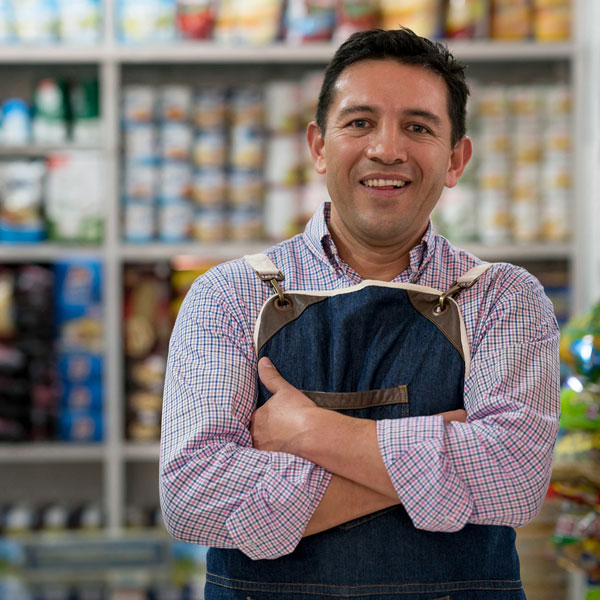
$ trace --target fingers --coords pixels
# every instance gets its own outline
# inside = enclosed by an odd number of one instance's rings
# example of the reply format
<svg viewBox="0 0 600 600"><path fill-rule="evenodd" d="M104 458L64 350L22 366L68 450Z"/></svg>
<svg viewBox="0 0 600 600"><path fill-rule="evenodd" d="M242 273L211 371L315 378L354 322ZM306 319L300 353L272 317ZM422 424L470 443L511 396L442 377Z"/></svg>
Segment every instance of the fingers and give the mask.
<svg viewBox="0 0 600 600"><path fill-rule="evenodd" d="M285 387L290 385L279 373L271 361L266 357L262 357L258 363L258 372L260 379L267 389L273 394Z"/></svg>
<svg viewBox="0 0 600 600"><path fill-rule="evenodd" d="M460 409L459 410L449 411L440 414L443 416L444 423L446 423L453 421L466 422L467 418L467 414L465 410Z"/></svg>

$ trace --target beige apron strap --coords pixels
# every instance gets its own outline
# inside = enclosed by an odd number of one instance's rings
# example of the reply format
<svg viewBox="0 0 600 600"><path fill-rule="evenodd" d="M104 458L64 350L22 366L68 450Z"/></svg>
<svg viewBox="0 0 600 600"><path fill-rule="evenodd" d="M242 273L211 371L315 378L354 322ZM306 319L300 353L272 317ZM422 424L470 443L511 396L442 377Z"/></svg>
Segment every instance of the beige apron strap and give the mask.
<svg viewBox="0 0 600 600"><path fill-rule="evenodd" d="M270 284L279 298L278 303L279 307L285 307L289 305L289 301L285 297L278 283L284 280L284 276L281 272L266 254L262 253L247 255L243 257L245 261L254 271L261 280Z"/></svg>
<svg viewBox="0 0 600 600"><path fill-rule="evenodd" d="M446 302L447 298L451 298L455 299L459 296L461 292L473 286L477 281L494 263L481 263L468 271L458 278L447 291L442 294L439 298L439 304L436 310L438 313L444 311L446 307Z"/></svg>

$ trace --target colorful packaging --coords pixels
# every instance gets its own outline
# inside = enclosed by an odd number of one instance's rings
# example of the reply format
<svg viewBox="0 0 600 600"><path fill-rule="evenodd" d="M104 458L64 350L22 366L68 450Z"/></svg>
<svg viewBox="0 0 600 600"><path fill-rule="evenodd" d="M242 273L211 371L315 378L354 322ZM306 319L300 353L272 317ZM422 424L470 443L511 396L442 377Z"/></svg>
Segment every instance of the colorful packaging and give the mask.
<svg viewBox="0 0 600 600"><path fill-rule="evenodd" d="M216 0L177 0L177 27L180 34L184 39L202 40L206 40L211 38L213 32L216 16Z"/></svg>
<svg viewBox="0 0 600 600"><path fill-rule="evenodd" d="M0 140L3 145L25 145L29 143L31 135L31 118L30 109L26 102L18 97L5 100L2 104L1 113L1 121Z"/></svg>
<svg viewBox="0 0 600 600"><path fill-rule="evenodd" d="M264 208L264 232L267 239L275 241L280 241L287 238L296 233L296 221L298 213L299 203L298 191L294 188L270 188L266 194Z"/></svg>
<svg viewBox="0 0 600 600"><path fill-rule="evenodd" d="M158 172L157 167L151 164L145 163L139 163L135 161L129 161L124 164L124 193L125 197L133 199L151 199L155 196L157 188Z"/></svg>
<svg viewBox="0 0 600 600"><path fill-rule="evenodd" d="M285 19L286 27L286 41L294 43L321 42L331 40L334 32L336 19L336 0L290 0L287 4Z"/></svg>
<svg viewBox="0 0 600 600"><path fill-rule="evenodd" d="M176 36L175 22L176 0L119 0L117 8L117 18L120 41L129 44L149 43L154 42L161 43L174 41Z"/></svg>
<svg viewBox="0 0 600 600"><path fill-rule="evenodd" d="M491 39L505 40L526 40L531 36L532 30L532 19L531 6L529 0L495 0L492 5L490 19L490 35Z"/></svg>
<svg viewBox="0 0 600 600"><path fill-rule="evenodd" d="M192 149L194 165L202 169L225 169L227 162L228 146L226 130L222 129L199 130L195 138Z"/></svg>
<svg viewBox="0 0 600 600"><path fill-rule="evenodd" d="M159 204L157 214L158 220L157 227L158 239L163 242L172 243L184 241L189 239L191 226L193 219L193 207L189 201L180 199L173 199L169 200L162 200Z"/></svg>
<svg viewBox="0 0 600 600"><path fill-rule="evenodd" d="M158 193L159 199L166 201L173 200L185 200L192 197L192 168L189 163L181 162L173 162L169 161L162 164L159 168Z"/></svg>
<svg viewBox="0 0 600 600"><path fill-rule="evenodd" d="M381 20L381 25L383 29L396 29L401 25L409 28L419 35L430 39L440 37L442 32L442 24L441 20L442 10L442 6L440 0L380 0Z"/></svg>
<svg viewBox="0 0 600 600"><path fill-rule="evenodd" d="M126 123L133 122L149 122L153 120L155 115L155 108L158 102L158 93L156 89L151 86L143 85L128 85L124 87L122 109L123 118Z"/></svg>
<svg viewBox="0 0 600 600"><path fill-rule="evenodd" d="M265 182L270 185L293 187L298 185L300 181L301 155L300 144L304 141L299 135L273 135L268 140L266 148L266 157L264 170Z"/></svg>
<svg viewBox="0 0 600 600"><path fill-rule="evenodd" d="M125 124L124 136L125 156L126 160L131 160L139 162L153 162L157 157L157 142L158 134L155 126L150 123L135 123L131 122Z"/></svg>
<svg viewBox="0 0 600 600"><path fill-rule="evenodd" d="M143 243L148 242L154 239L156 226L155 221L155 216L156 208L153 200L151 197L148 201L142 201L134 199L126 199L123 208L123 233L125 241L132 243Z"/></svg>
<svg viewBox="0 0 600 600"><path fill-rule="evenodd" d="M344 41L352 34L356 32L373 29L378 26L379 8L377 0L341 0L337 2L336 11L336 26L334 35L334 39L340 43Z"/></svg>
<svg viewBox="0 0 600 600"><path fill-rule="evenodd" d="M230 240L236 242L245 242L257 240L261 238L262 228L262 215L257 209L251 209L237 208L229 212L228 231Z"/></svg>
<svg viewBox="0 0 600 600"><path fill-rule="evenodd" d="M192 102L192 91L189 86L181 85L168 85L162 87L159 91L158 101L159 99L158 114L159 118L165 121L186 121L190 118Z"/></svg>
<svg viewBox="0 0 600 600"><path fill-rule="evenodd" d="M98 243L103 239L104 218L105 212L104 205L106 197L104 184L106 180L103 155L99 152L87 151L61 153L49 156L47 162L48 169L47 190L45 209L50 239L57 241L75 241L83 243Z"/></svg>
<svg viewBox="0 0 600 600"><path fill-rule="evenodd" d="M69 89L69 94L72 122L72 130L71 137L75 143L90 146L94 146L99 144L101 139L101 122L99 104L99 88L97 79L92 79L75 83Z"/></svg>
<svg viewBox="0 0 600 600"><path fill-rule="evenodd" d="M196 240L207 243L214 243L224 241L227 237L227 216L225 210L211 209L197 209L195 212L193 227L193 236Z"/></svg>
<svg viewBox="0 0 600 600"><path fill-rule="evenodd" d="M264 181L262 173L242 170L233 170L229 175L227 183L228 188L227 195L229 203L232 207L238 207L257 208L261 206L264 192Z"/></svg>
<svg viewBox="0 0 600 600"><path fill-rule="evenodd" d="M58 14L57 5L55 0L19 0L12 3L14 18L14 25L16 36L21 43L46 44L52 44L58 42Z"/></svg>
<svg viewBox="0 0 600 600"><path fill-rule="evenodd" d="M225 172L219 169L203 169L195 172L193 183L193 197L196 204L201 207L208 208L224 208L226 203L227 195L227 178Z"/></svg>
<svg viewBox="0 0 600 600"><path fill-rule="evenodd" d="M160 158L165 161L173 160L176 161L188 161L191 155L193 132L192 126L185 122L167 122L163 123L159 131L160 147Z"/></svg>
<svg viewBox="0 0 600 600"><path fill-rule="evenodd" d="M249 170L261 170L263 166L264 154L264 135L261 130L245 126L238 126L231 129L229 165L234 169Z"/></svg>
<svg viewBox="0 0 600 600"><path fill-rule="evenodd" d="M297 83L283 80L275 80L267 83L265 87L265 124L268 131L273 133L284 134L292 134L298 132L300 128L300 88Z"/></svg>
<svg viewBox="0 0 600 600"><path fill-rule="evenodd" d="M572 13L571 0L534 0L533 4L534 8L533 17L533 28L536 41L541 42L560 42L569 40L571 36L572 18Z"/></svg>
<svg viewBox="0 0 600 600"><path fill-rule="evenodd" d="M46 78L39 81L34 91L33 114L32 133L34 142L39 144L54 145L64 144L67 140L68 136L67 120L69 111L68 104L68 89L65 82L50 78Z"/></svg>
<svg viewBox="0 0 600 600"><path fill-rule="evenodd" d="M58 29L61 42L69 44L95 44L100 41L101 11L100 0L58 0Z"/></svg>
<svg viewBox="0 0 600 600"><path fill-rule="evenodd" d="M446 9L445 28L446 37L452 39L470 39L487 35L488 16L489 5L486 0L448 0Z"/></svg>
<svg viewBox="0 0 600 600"><path fill-rule="evenodd" d="M226 125L227 101L227 94L225 88L215 87L199 89L195 97L192 109L192 119L197 128L206 130L211 129L224 129Z"/></svg>

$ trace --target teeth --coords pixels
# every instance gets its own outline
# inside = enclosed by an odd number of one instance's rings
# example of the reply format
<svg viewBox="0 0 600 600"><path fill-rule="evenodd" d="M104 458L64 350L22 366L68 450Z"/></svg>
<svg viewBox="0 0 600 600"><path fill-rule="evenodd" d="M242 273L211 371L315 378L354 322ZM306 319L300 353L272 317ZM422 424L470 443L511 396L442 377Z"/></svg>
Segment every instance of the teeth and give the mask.
<svg viewBox="0 0 600 600"><path fill-rule="evenodd" d="M406 182L401 180L372 179L371 179L365 180L362 183L368 187L386 187L390 186L399 187L404 187L406 184Z"/></svg>

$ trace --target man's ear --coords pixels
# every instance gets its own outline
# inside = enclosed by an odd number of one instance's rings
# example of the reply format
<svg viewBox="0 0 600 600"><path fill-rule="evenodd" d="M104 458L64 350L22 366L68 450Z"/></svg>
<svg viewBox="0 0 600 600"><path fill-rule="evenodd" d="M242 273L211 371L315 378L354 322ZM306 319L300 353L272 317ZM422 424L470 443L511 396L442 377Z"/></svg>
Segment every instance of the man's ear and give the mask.
<svg viewBox="0 0 600 600"><path fill-rule="evenodd" d="M324 174L326 171L326 165L324 149L324 141L319 127L314 120L309 123L307 130L307 141L311 154L312 159L316 170L319 174Z"/></svg>
<svg viewBox="0 0 600 600"><path fill-rule="evenodd" d="M445 186L449 188L455 187L460 179L460 178L472 155L472 143L470 137L464 136L455 146L453 151L449 159L448 169L446 175Z"/></svg>

